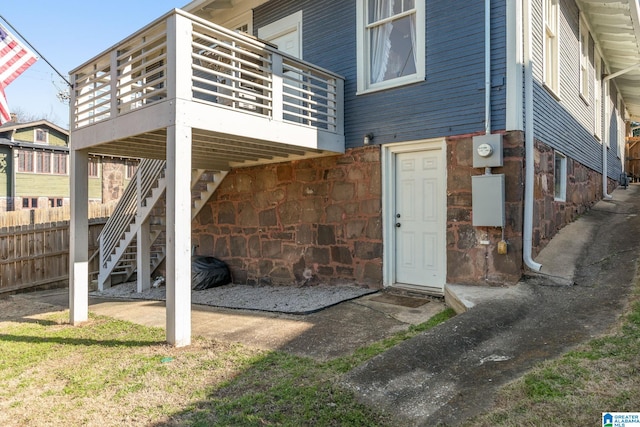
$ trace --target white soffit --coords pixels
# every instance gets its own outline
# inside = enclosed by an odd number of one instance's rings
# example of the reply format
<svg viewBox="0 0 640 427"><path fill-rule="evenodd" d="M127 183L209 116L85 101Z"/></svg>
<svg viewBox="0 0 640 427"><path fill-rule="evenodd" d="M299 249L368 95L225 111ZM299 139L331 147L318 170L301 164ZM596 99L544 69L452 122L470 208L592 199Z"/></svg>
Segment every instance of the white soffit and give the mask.
<svg viewBox="0 0 640 427"><path fill-rule="evenodd" d="M593 36L600 48L605 61L609 67L608 72L609 76L627 69L628 71L613 78L624 100L625 105L632 120L640 120L640 36L639 7L638 0L577 0L584 15L588 22Z"/></svg>

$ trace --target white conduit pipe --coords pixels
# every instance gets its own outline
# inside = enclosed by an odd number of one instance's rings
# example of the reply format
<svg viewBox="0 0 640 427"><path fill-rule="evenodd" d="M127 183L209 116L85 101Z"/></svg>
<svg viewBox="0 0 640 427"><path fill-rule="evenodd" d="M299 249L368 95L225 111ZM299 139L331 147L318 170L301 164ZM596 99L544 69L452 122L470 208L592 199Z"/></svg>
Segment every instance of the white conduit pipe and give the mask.
<svg viewBox="0 0 640 427"><path fill-rule="evenodd" d="M491 133L491 0L485 0L485 132L487 135Z"/></svg>
<svg viewBox="0 0 640 427"><path fill-rule="evenodd" d="M533 87L532 52L532 24L531 26L532 13L531 0L525 0L526 6L523 18L524 32L525 39L524 44L525 88L525 189L524 212L523 235L523 260L526 266L534 271L540 271L542 265L533 260L532 255L533 215L534 191L534 164L535 146L534 148Z"/></svg>

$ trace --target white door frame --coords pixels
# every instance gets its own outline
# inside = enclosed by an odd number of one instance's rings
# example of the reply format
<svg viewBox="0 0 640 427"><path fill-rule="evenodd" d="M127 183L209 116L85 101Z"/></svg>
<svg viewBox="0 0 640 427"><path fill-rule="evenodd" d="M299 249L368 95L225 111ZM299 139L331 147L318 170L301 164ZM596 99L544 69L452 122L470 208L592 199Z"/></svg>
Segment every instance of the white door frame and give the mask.
<svg viewBox="0 0 640 427"><path fill-rule="evenodd" d="M258 38L269 41L284 35L292 31L297 31L300 56L299 59L303 59L303 48L302 39L303 41L302 28L303 13L301 10L265 26L258 28Z"/></svg>
<svg viewBox="0 0 640 427"><path fill-rule="evenodd" d="M430 139L390 144L381 146L382 188L382 212L383 234L383 287L390 287L395 286L396 270L395 213L395 154L402 153L437 150L441 150L440 157L444 172L439 190L442 196L443 204L439 207L443 225L442 231L446 241L446 220L447 216L446 195L447 164L446 159L446 141L442 138ZM446 254L446 242L442 249L444 253L441 265L446 280L447 271ZM424 286L424 290L421 286L414 289L427 291L435 289Z"/></svg>

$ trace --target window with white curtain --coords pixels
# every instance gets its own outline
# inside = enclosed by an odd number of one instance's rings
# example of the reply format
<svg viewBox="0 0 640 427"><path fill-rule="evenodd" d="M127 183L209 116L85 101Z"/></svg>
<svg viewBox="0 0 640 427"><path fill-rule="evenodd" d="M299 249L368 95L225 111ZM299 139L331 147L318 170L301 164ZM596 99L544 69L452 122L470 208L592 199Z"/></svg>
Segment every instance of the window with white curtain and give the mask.
<svg viewBox="0 0 640 427"><path fill-rule="evenodd" d="M425 2L413 0L359 0L358 5L358 91L362 92L387 88L423 80L425 73L424 69L425 57Z"/></svg>

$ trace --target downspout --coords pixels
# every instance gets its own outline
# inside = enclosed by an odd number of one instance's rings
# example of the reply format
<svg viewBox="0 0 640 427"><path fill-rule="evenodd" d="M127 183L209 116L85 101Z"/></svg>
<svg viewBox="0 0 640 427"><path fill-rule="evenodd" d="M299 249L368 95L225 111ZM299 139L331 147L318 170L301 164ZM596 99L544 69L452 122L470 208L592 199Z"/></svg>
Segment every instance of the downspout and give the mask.
<svg viewBox="0 0 640 427"><path fill-rule="evenodd" d="M533 260L532 255L533 215L534 193L534 159L535 155L534 138L534 123L533 112L534 108L533 91L532 46L532 27L531 23L532 15L532 11L531 0L524 0L526 4L525 12L523 16L524 42L525 92L525 189L524 212L523 235L523 260L526 266L534 271L540 271L542 265Z"/></svg>
<svg viewBox="0 0 640 427"><path fill-rule="evenodd" d="M608 200L612 200L613 198L608 192L608 156L607 149L610 144L609 112L609 85L610 75L602 79L602 88L601 92L603 95L603 107L605 111L604 118L604 125L603 129L604 133L602 143L602 175L603 195L603 199Z"/></svg>
<svg viewBox="0 0 640 427"><path fill-rule="evenodd" d="M491 134L491 0L485 0L485 134Z"/></svg>

